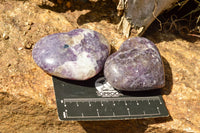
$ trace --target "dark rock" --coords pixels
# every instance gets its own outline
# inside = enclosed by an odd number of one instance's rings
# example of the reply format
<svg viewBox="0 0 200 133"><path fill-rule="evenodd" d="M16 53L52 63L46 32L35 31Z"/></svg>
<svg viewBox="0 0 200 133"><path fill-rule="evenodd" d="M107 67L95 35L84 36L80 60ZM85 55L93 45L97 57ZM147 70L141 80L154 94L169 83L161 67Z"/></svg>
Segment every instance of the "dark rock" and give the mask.
<svg viewBox="0 0 200 133"><path fill-rule="evenodd" d="M145 38L141 37L134 37L136 38L131 38L127 40L123 43L118 51L109 56L105 64L104 73L105 76L108 82L114 87L119 90L130 91L139 91L155 89L163 87L165 84L164 73L164 69L160 54L157 48L154 43Z"/></svg>

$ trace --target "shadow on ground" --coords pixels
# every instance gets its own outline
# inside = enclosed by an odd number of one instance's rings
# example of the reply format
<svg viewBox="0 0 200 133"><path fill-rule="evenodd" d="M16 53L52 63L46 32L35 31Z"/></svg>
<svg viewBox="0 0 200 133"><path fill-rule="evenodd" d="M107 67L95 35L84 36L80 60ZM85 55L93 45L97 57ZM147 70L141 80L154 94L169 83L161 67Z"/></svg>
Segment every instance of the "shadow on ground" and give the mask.
<svg viewBox="0 0 200 133"><path fill-rule="evenodd" d="M168 118L156 118L146 119L142 119L136 120L138 119L132 120L126 120L108 121L79 121L79 124L84 128L87 133L100 133L104 132L115 133L134 133L134 132L141 133L145 132L150 124L163 123L168 121L172 121L172 118L170 117L166 117Z"/></svg>
<svg viewBox="0 0 200 133"><path fill-rule="evenodd" d="M121 18L117 16L116 4L110 0L102 1L100 0L96 2L92 2L85 0L73 0L75 1L70 1L71 3L71 7L67 9L66 3L60 4L59 4L54 1L51 1L55 4L54 6L50 6L46 4L40 5L38 6L43 9L48 9L52 11L60 13L64 13L70 10L72 12L76 11L89 10L86 14L82 14L78 17L77 21L78 25L82 25L86 23L95 22L100 22L101 20L105 20L111 23L115 24L119 23L120 19ZM87 133L100 133L104 132L115 133L119 132L134 133L132 132L142 133L146 131L147 130L151 130L148 125L154 124L158 124L168 122L173 120L171 116L167 117L159 118L137 119L129 120L125 120L97 121L79 121L79 123L84 129ZM171 92L173 84L173 78L172 71L170 65L167 60L163 57L162 58L163 62L165 71L165 80L166 84L164 88L161 89L161 93L158 93L164 95L169 95ZM156 131L164 132L167 130L161 128ZM139 92L138 96L144 95ZM179 132L177 131L171 131L174 132Z"/></svg>
<svg viewBox="0 0 200 133"><path fill-rule="evenodd" d="M87 133L100 133L104 132L115 133L119 132L134 133L132 132L142 133L146 131L147 129L150 130L149 125L153 124L157 124L173 121L173 119L170 115L169 117L157 118L140 119L126 120L119 120L113 121L115 120L107 121L79 121L79 124L84 128ZM172 89L173 83L173 77L171 68L167 60L163 57L162 58L164 64L165 74L165 80L166 84L164 88L161 89L161 94L164 95L169 95ZM160 129L156 129L156 131L162 132L166 132L166 129L158 128ZM181 131L174 130L170 132L175 132L179 133ZM151 129L153 130L155 131L155 129Z"/></svg>
<svg viewBox="0 0 200 133"><path fill-rule="evenodd" d="M162 60L164 65L165 75L165 85L162 89L161 92L162 95L169 95L171 93L173 85L173 76L171 68L169 63L162 55Z"/></svg>
<svg viewBox="0 0 200 133"><path fill-rule="evenodd" d="M121 17L117 16L117 4L111 0L103 0L105 1L100 0L95 2L94 1L82 0L78 0L64 1L60 4L55 1L57 0L48 0L54 3L54 6L49 5L45 3L44 3L41 5L38 6L43 9L48 9L52 11L60 13L64 13L70 10L72 12L77 11L75 10L81 11L85 10L89 10L90 11L85 14L81 14L77 20L78 25L82 25L86 23L93 22L100 22L101 20L105 20L110 23L116 24L119 23ZM67 7L67 3L65 2L70 2L70 6Z"/></svg>

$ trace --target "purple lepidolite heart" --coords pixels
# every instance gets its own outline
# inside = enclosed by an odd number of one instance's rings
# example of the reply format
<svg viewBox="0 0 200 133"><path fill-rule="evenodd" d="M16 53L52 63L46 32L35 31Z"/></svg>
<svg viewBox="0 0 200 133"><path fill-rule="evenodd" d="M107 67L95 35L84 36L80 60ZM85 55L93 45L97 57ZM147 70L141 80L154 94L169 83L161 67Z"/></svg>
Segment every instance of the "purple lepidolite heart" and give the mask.
<svg viewBox="0 0 200 133"><path fill-rule="evenodd" d="M141 37L134 37L136 38L131 38L125 41L121 46L118 51L109 56L106 61L104 68L104 74L108 82L114 87L119 90L126 91L139 91L155 89L163 87L165 84L164 72L164 68L162 60L159 52L155 44L149 40L145 38Z"/></svg>
<svg viewBox="0 0 200 133"><path fill-rule="evenodd" d="M76 29L69 32L63 33L59 33L50 35L43 38L36 43L33 49L32 54L33 58L37 65L43 69L46 72L52 75L57 76L63 78L77 80L85 80L90 78L94 76L101 71L108 56L110 51L110 47L105 37L101 34L95 31L87 29Z"/></svg>

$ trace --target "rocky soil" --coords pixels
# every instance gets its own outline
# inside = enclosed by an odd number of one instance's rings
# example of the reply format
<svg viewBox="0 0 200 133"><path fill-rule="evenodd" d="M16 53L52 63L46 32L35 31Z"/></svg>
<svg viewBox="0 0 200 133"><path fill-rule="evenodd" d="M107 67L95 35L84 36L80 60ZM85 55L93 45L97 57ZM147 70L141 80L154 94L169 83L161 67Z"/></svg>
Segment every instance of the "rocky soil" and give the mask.
<svg viewBox="0 0 200 133"><path fill-rule="evenodd" d="M200 132L200 75L200 41L195 38L190 38L189 40L185 40L176 35L169 34L149 30L145 35L156 44L160 51L165 65L166 85L163 89L162 94L170 114L169 118L159 118L119 121L101 121L91 122L63 121L58 120L53 87L51 76L43 72L34 62L32 58L32 47L40 38L53 33L62 32L66 32L76 28L89 28L98 31L106 36L114 51L119 48L120 44L126 39L123 35L117 32L117 25L121 19L117 15L116 7L115 3L102 1L92 2L90 4L82 3L66 3L65 7L61 6L49 1L45 1L33 0L25 1L4 0L0 2L0 133L9 132L46 132L53 133L51 132L90 133L111 132L115 133L119 132L138 133L160 132L169 133L179 133Z"/></svg>

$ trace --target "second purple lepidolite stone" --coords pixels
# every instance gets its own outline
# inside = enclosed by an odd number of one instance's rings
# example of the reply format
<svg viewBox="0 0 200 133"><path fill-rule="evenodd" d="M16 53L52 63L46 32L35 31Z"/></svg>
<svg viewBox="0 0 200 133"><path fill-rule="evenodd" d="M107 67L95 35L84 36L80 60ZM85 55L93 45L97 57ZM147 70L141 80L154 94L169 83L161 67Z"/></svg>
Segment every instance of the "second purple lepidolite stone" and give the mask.
<svg viewBox="0 0 200 133"><path fill-rule="evenodd" d="M87 29L76 29L69 32L53 34L45 37L38 41L35 45L32 52L33 58L37 65L43 69L46 72L52 75L64 78L76 80L85 80L90 78L94 76L101 71L108 56L110 51L110 47L105 37L101 34L95 31Z"/></svg>
<svg viewBox="0 0 200 133"><path fill-rule="evenodd" d="M134 37L136 38L131 38L127 40L123 43L118 51L109 56L105 64L104 70L104 74L108 82L114 87L119 90L128 91L139 91L155 89L163 87L165 85L164 72L163 62L162 62L160 54L157 48L154 43L147 39L142 37Z"/></svg>

